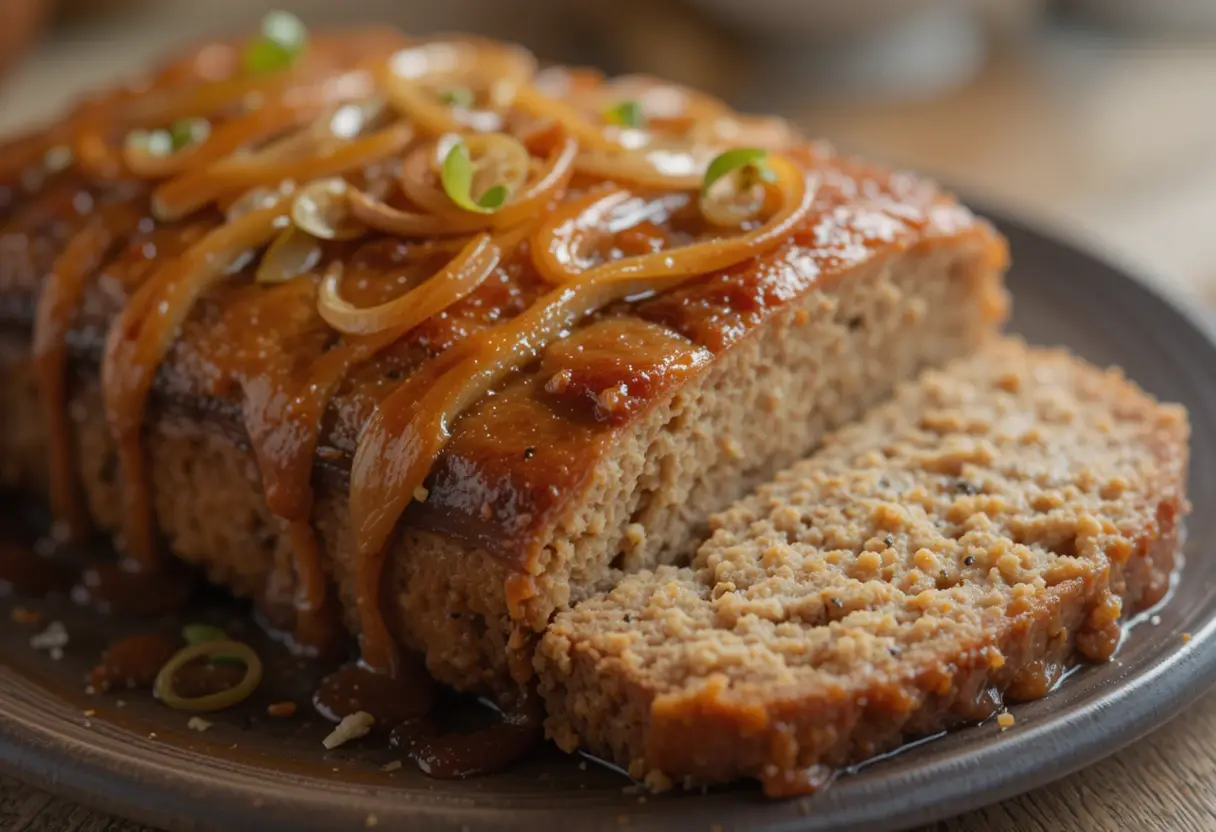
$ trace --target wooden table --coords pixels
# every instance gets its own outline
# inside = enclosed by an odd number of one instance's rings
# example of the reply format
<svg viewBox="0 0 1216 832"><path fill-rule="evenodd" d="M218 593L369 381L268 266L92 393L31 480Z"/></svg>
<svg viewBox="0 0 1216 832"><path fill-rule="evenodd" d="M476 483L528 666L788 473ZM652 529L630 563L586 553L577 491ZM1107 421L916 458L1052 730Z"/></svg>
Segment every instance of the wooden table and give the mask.
<svg viewBox="0 0 1216 832"><path fill-rule="evenodd" d="M791 112L815 134L830 136L845 147L928 171L1129 262L1168 291L1191 296L1216 311L1216 113L1210 94L1216 87L1216 44L1141 46L1055 32L1010 57L996 59L985 74L967 87L932 102L867 107L791 104ZM1028 832L1216 829L1216 695L1210 697L1154 734L1107 760L1045 788L939 825L936 829L963 832ZM256 16L274 2L210 3L164 0L138 21L76 30L46 44L0 95L0 130L54 113L85 76L92 82L135 69L176 41ZM7 778L0 778L0 830L36 832L132 832L140 828L38 792Z"/></svg>

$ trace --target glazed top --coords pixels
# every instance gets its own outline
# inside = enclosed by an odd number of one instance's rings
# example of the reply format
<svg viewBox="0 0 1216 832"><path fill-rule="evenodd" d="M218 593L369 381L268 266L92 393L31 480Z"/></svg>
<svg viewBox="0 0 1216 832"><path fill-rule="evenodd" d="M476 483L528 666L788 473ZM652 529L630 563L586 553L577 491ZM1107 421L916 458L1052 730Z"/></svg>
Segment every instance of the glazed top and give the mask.
<svg viewBox="0 0 1216 832"><path fill-rule="evenodd" d="M710 97L647 77L608 79L588 70L538 67L523 49L468 37L416 40L385 29L309 36L287 19L269 20L261 36L201 45L146 79L83 101L60 123L9 143L0 156L0 319L32 326L38 383L52 439L53 504L65 530L85 530L65 410L69 355L100 363L103 400L120 461L126 554L145 571L159 566L141 431L150 401L205 412L253 448L269 508L285 522L297 560L299 631L315 630L327 600L317 537L311 526L312 473L318 458L348 471L364 658L372 667L391 672L397 658L376 602L385 551L400 518L526 560L620 430L784 305L817 285L885 252L986 230L962 207L921 179L871 168L802 141L780 120L739 115Z"/></svg>

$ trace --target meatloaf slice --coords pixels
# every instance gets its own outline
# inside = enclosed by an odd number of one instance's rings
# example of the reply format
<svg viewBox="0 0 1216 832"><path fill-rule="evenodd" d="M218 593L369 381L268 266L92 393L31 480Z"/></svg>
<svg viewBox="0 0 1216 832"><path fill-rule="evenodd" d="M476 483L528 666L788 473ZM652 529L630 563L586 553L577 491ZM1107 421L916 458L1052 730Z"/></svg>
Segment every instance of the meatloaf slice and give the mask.
<svg viewBox="0 0 1216 832"><path fill-rule="evenodd" d="M612 590L559 615L544 635L536 662L549 712L548 731L567 749L581 747L615 761L654 786L756 777L773 796L804 790L829 770L889 749L908 737L991 715L1007 699L1043 696L1069 661L1108 659L1118 642L1121 615L1158 601L1166 590L1185 502L1188 426L1183 408L1158 404L1115 371L1103 372L1064 354L1007 342L901 387L894 400L829 439L817 453L712 520L715 529L690 568L665 567L628 577Z"/></svg>

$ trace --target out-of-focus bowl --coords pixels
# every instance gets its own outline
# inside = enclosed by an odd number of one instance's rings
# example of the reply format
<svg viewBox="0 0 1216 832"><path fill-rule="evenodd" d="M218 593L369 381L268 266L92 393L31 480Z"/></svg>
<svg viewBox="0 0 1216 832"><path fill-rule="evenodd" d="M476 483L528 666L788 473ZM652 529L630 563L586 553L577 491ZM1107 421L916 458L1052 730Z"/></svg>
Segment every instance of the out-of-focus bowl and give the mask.
<svg viewBox="0 0 1216 832"><path fill-rule="evenodd" d="M737 30L756 38L775 41L794 40L816 42L867 37L875 32L899 26L928 12L953 11L973 12L1004 4L1008 0L745 0L690 0L690 4Z"/></svg>

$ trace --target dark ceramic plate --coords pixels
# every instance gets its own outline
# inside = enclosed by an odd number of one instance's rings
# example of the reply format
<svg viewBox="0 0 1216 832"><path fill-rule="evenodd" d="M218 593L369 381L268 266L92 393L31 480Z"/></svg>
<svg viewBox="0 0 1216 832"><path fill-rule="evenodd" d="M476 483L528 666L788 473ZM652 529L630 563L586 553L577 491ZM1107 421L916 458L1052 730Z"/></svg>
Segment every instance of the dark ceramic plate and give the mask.
<svg viewBox="0 0 1216 832"><path fill-rule="evenodd" d="M0 766L62 796L172 830L321 830L377 828L608 829L729 828L889 830L943 818L1045 784L1129 744L1183 709L1216 682L1216 562L1200 548L1216 531L1216 347L1202 324L1123 272L1014 222L1003 222L1017 262L1010 279L1017 306L1013 328L1034 342L1066 345L1093 362L1120 365L1153 394L1188 405L1194 428L1190 491L1194 505L1185 560L1172 599L1132 629L1112 663L1078 670L1045 700L1015 707L1016 725L1003 733L992 723L953 732L860 768L811 799L769 803L752 787L642 798L621 776L548 749L504 774L462 782L432 782L408 766L387 774L379 767L394 757L388 750L321 751L325 726L296 720L253 726L265 699L243 713L223 714L205 734L188 729L184 715L162 708L145 695L131 695L121 708L113 695L89 699L78 693L85 668L112 634L62 605L49 612L64 620L74 639L57 663L29 648L29 631L8 623L8 609L0 603ZM287 668L271 675L288 680L302 671Z"/></svg>

